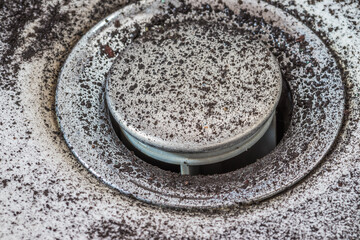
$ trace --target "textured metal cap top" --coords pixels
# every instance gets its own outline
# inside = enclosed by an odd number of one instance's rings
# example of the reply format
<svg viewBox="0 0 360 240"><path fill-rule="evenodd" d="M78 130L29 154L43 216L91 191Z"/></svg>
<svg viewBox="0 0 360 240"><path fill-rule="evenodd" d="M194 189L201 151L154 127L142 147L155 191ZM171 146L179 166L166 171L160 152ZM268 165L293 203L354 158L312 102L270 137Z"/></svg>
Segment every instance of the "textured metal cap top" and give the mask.
<svg viewBox="0 0 360 240"><path fill-rule="evenodd" d="M259 42L227 33L226 29L218 25L211 26L194 22L186 22L168 28L164 31L149 31L134 42L123 51L113 65L109 73L107 88L107 100L110 111L120 126L127 132L144 143L170 151L183 152L198 152L209 151L238 143L255 133L269 118L275 110L281 91L281 75L277 61L268 49Z"/></svg>

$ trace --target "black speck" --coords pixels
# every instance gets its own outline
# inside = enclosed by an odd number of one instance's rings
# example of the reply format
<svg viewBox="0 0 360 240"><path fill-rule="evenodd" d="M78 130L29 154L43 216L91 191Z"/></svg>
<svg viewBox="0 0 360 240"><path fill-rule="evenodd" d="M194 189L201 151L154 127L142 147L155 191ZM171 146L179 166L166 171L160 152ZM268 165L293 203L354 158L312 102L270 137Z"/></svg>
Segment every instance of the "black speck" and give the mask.
<svg viewBox="0 0 360 240"><path fill-rule="evenodd" d="M135 84L129 87L130 92L131 91L135 90L138 86L138 85L136 82Z"/></svg>

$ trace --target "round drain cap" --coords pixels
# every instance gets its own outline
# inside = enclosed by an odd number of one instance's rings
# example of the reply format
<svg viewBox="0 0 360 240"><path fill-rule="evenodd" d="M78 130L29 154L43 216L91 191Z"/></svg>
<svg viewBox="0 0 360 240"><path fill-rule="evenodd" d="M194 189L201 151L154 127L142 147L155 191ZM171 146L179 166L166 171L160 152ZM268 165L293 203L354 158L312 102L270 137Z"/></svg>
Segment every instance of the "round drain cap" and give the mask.
<svg viewBox="0 0 360 240"><path fill-rule="evenodd" d="M222 161L235 156L246 150L254 144L263 136L273 120L274 113L281 94L282 82L280 69L277 61L268 49L259 42L245 35L231 35L220 26L215 25L211 28L206 25L191 22L181 24L163 31L148 31L121 52L109 71L107 86L107 104L112 116L126 138L139 150L149 156L161 161L174 164L203 165Z"/></svg>

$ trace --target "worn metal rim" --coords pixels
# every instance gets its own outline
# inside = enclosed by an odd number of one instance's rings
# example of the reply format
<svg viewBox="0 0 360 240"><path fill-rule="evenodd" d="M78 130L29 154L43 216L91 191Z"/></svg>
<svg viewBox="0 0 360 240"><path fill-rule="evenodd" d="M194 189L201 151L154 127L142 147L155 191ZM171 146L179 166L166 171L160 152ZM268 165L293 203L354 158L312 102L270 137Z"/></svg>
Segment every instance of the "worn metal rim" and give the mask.
<svg viewBox="0 0 360 240"><path fill-rule="evenodd" d="M171 164L184 165L192 165L196 166L217 163L229 159L238 155L250 148L263 137L266 132L274 119L274 113L261 128L256 131L252 136L237 144L228 148L210 152L188 154L184 153L175 153L164 151L158 148L153 147L140 141L133 137L128 133L122 129L123 136L124 135L130 143L143 153L150 157Z"/></svg>

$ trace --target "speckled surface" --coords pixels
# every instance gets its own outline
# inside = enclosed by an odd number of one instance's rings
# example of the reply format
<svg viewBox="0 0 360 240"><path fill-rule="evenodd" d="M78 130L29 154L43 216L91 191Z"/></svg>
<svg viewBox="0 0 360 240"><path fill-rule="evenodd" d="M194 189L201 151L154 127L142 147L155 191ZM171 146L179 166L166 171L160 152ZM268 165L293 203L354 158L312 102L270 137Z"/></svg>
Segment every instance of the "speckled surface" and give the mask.
<svg viewBox="0 0 360 240"><path fill-rule="evenodd" d="M226 210L208 211L173 210L154 206L135 200L118 193L97 180L80 165L70 152L59 132L54 111L55 86L61 65L76 41L92 26L102 18L121 7L120 2L106 1L62 1L58 6L56 1L1 2L1 41L0 48L2 63L0 67L0 128L0 170L1 186L0 205L1 239L31 239L37 237L46 239L132 238L216 238L243 239L248 238L265 239L270 238L351 239L358 239L360 234L360 196L359 182L360 172L360 116L359 77L360 31L359 27L360 7L357 1L325 1L282 1L280 6L313 29L331 49L341 67L346 91L346 106L343 127L331 151L317 168L307 177L290 189L272 198L250 206L241 206Z"/></svg>
<svg viewBox="0 0 360 240"><path fill-rule="evenodd" d="M228 34L226 29L220 25L193 22L189 21L170 27L164 32L149 31L120 53L118 59L112 66L109 74L108 89L108 105L119 124L129 133L146 143L169 151L190 152L202 152L217 149L243 141L248 138L269 119L273 113L280 98L282 79L278 62L268 49L259 41L246 40L246 36Z"/></svg>

